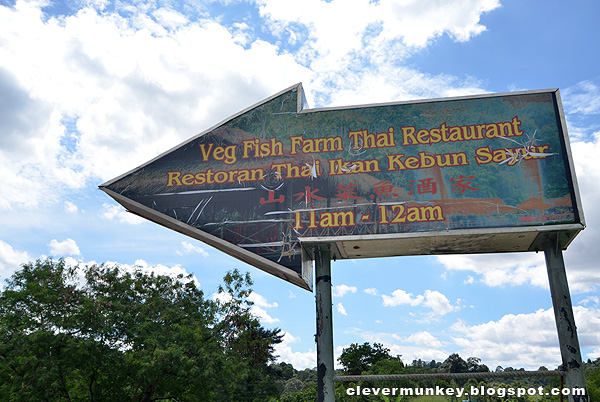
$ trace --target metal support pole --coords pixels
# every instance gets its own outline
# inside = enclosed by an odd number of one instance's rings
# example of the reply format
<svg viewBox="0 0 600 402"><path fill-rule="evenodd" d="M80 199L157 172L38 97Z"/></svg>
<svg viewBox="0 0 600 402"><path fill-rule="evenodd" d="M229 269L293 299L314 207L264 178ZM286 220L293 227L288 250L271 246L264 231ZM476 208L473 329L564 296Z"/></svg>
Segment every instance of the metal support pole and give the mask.
<svg viewBox="0 0 600 402"><path fill-rule="evenodd" d="M566 274L562 251L557 234L551 234L543 244L556 324L563 367L566 372L565 377L565 386L571 389L578 388L585 388L585 379L579 344ZM586 389L585 396L569 395L569 402L586 402L590 400Z"/></svg>
<svg viewBox="0 0 600 402"><path fill-rule="evenodd" d="M318 392L318 402L335 402L334 375L334 358L333 335L332 310L331 267L331 253L329 245L320 245L315 247L315 282L316 310L316 332L317 354Z"/></svg>

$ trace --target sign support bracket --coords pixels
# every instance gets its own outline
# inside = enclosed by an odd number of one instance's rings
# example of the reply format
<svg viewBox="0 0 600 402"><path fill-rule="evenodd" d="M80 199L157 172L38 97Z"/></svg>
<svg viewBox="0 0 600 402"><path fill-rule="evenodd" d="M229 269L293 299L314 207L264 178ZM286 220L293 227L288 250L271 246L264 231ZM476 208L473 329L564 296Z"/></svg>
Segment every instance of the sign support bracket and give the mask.
<svg viewBox="0 0 600 402"><path fill-rule="evenodd" d="M565 379L565 385L569 388L585 388L585 378L580 349L567 279L562 250L557 233L552 233L544 240L543 245L556 324L563 368L566 372ZM569 402L588 402L589 398L586 390L585 395L569 395Z"/></svg>
<svg viewBox="0 0 600 402"><path fill-rule="evenodd" d="M328 244L320 244L313 247L315 266L315 289L316 311L316 333L315 337L317 346L318 402L335 402L334 373L334 357L333 334L332 305L331 270L331 246Z"/></svg>

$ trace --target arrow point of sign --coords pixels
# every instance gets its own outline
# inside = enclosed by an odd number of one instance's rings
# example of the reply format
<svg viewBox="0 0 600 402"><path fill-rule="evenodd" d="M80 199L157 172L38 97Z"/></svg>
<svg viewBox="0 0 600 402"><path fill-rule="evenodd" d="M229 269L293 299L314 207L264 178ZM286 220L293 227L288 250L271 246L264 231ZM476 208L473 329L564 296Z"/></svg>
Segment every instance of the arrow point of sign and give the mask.
<svg viewBox="0 0 600 402"><path fill-rule="evenodd" d="M208 244L234 257L307 290L311 290L310 273L304 272L299 263L289 264L280 263L281 256L288 254L296 260L300 257L290 252L291 244L283 245L277 258L276 242L255 238L253 232L273 232L266 226L281 225L280 221L260 218L244 210L243 206L256 198L260 202L285 200L282 194L271 194L273 200L262 197L260 182L241 182L240 177L250 175L252 165L262 159L251 157L228 163L226 157L237 158L233 153L243 149L243 142L261 144L261 136L245 127L245 122L257 117L262 119L271 117L296 115L308 107L302 84L297 83L239 112L138 167L100 185L99 188L125 207L128 211ZM255 250L269 250L269 259ZM213 180L212 184L199 185L200 180ZM235 178L231 176L237 170L245 173ZM219 235L218 227L230 236ZM161 177L172 181L165 184ZM239 195L250 192L253 196ZM245 248L238 246L246 242ZM206 144L200 149L199 144Z"/></svg>

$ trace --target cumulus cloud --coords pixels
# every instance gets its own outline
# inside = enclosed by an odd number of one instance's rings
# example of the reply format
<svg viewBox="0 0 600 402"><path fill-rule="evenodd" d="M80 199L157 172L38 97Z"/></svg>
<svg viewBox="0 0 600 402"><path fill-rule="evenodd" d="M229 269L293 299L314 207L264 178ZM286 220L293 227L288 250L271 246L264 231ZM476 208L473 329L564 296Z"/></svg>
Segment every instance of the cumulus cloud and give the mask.
<svg viewBox="0 0 600 402"><path fill-rule="evenodd" d="M400 40L408 46L415 47L423 47L432 39L445 33L460 41L464 41L484 31L485 27L479 23L481 15L500 6L499 0L446 0L434 2L408 2L396 0L388 0L373 2L366 0L335 0L331 1L311 0L292 4L282 0L260 0L260 11L282 36L290 34L283 27L298 31L299 25L307 30L301 30L311 44L311 48L323 55L330 54L340 57L365 47L369 48L368 39L373 43L379 45Z"/></svg>
<svg viewBox="0 0 600 402"><path fill-rule="evenodd" d="M252 306L251 308L251 312L263 323L271 324L272 323L273 323L281 321L277 318L271 317L266 311L266 310L260 307L256 306Z"/></svg>
<svg viewBox="0 0 600 402"><path fill-rule="evenodd" d="M138 216L128 212L124 210L121 206L104 203L103 208L102 217L109 220L113 221L115 220L119 222L134 225L138 225L146 222L146 220Z"/></svg>
<svg viewBox="0 0 600 402"><path fill-rule="evenodd" d="M105 263L106 266L119 265L120 268L132 273L137 270L148 273L153 273L157 275L163 275L175 278L182 276L184 281L191 280L199 288L202 286L196 276L192 274L190 278L186 279L190 275L185 268L178 264L170 267L162 264L152 265L141 259L137 259L133 265L127 264L122 264L110 262Z"/></svg>
<svg viewBox="0 0 600 402"><path fill-rule="evenodd" d="M424 296L423 305L427 307L432 309L432 314L437 316L438 315L445 315L458 310L460 307L451 305L448 299L445 295L438 291L425 290Z"/></svg>
<svg viewBox="0 0 600 402"><path fill-rule="evenodd" d="M536 370L543 365L549 368L556 368L560 363L560 354L553 308L522 314L508 314L495 321L471 325L462 320L456 321L449 329L450 339L442 341L428 331L422 331L405 336L393 333L373 332L355 328L349 332L367 342L379 342L390 350L392 355L402 355L403 361L409 363L414 359L443 361L451 354L459 350L462 357L479 357L484 363L532 370ZM594 299L589 299L584 306L580 305L573 308L581 348L591 352L583 354L582 358L595 360L600 350L600 311Z"/></svg>
<svg viewBox="0 0 600 402"><path fill-rule="evenodd" d="M207 257L209 256L209 253L199 246L188 242L183 240L182 245L184 250L183 253L179 251L176 252L180 255L184 253L188 254L193 253L198 254L202 256Z"/></svg>
<svg viewBox="0 0 600 402"><path fill-rule="evenodd" d="M266 308L278 307L278 303L277 302L269 303L265 297L255 292L252 292L247 298L257 306L263 307Z"/></svg>
<svg viewBox="0 0 600 402"><path fill-rule="evenodd" d="M565 90L562 95L564 106L571 113L580 113L585 115L596 114L600 114L600 88L596 82L588 80L577 83L573 86L566 89Z"/></svg>
<svg viewBox="0 0 600 402"><path fill-rule="evenodd" d="M60 242L55 239L51 240L49 244L51 254L55 256L81 255L80 250L76 243L73 239L69 238L61 242Z"/></svg>
<svg viewBox="0 0 600 402"><path fill-rule="evenodd" d="M229 30L213 20L200 17L194 23L173 10L129 5L126 13L112 12L90 4L72 15L47 17L36 2L16 2L12 7L0 6L0 39L3 45L0 51L0 105L0 127L5 135L0 140L0 155L4 161L0 173L9 181L0 191L0 208L7 209L19 205L35 206L52 199L64 189L80 188L91 181L110 179L144 162L224 118L296 82L309 77L308 70L295 62L290 55L280 54L276 46L257 39L245 47L239 45Z"/></svg>
<svg viewBox="0 0 600 402"><path fill-rule="evenodd" d="M24 264L30 262L32 259L27 252L16 250L9 244L1 240L0 241L0 279L4 280L8 278ZM3 280L0 284L0 290L2 290L3 286Z"/></svg>
<svg viewBox="0 0 600 402"><path fill-rule="evenodd" d="M295 369L302 370L308 368L310 369L316 367L316 352L312 350L305 352L301 352L293 351L291 344L301 342L300 338L294 336L288 332L284 332L282 342L276 345L275 346L274 354L278 356L277 361L280 362L285 362L293 365Z"/></svg>
<svg viewBox="0 0 600 402"><path fill-rule="evenodd" d="M317 103L336 106L428 97L451 96L482 91L478 84L466 82L456 82L454 77L430 77L403 66L397 62L428 45L435 38L446 34L459 41L465 41L486 30L480 22L481 15L500 6L499 0L447 0L432 2L406 2L395 0L372 2L367 0L335 1L312 0L295 4L280 0L260 0L260 11L273 32L283 40L294 42L301 36L303 44L296 53L300 63L307 65L316 73L311 85L316 94ZM336 87L336 94L327 94L327 88Z"/></svg>
<svg viewBox="0 0 600 402"><path fill-rule="evenodd" d="M341 285L333 286L332 292L332 296L335 297L343 297L345 294L350 293L356 293L358 289L356 287L343 284Z"/></svg>
<svg viewBox="0 0 600 402"><path fill-rule="evenodd" d="M392 307L407 304L413 306L419 305L423 302L424 296L417 296L413 298L413 294L400 289L396 289L398 290L393 291L391 296L386 295L382 295L383 301L383 305Z"/></svg>
<svg viewBox="0 0 600 402"><path fill-rule="evenodd" d="M141 259L137 259L134 264L119 263L115 261L106 261L103 265L109 268L119 267L122 271L132 273L138 270L143 272L169 276L173 278L178 278L181 274L185 281L192 280L197 287L200 287L200 283L195 275L188 279L189 274L186 269L178 264L170 267L162 264L152 265ZM35 260L28 253L16 250L9 244L0 239L0 278L5 279L21 268L21 265ZM64 260L67 265L83 267L87 265L92 265L99 264L95 261L85 261L81 258L76 259L72 256L81 256L81 253L75 241L71 239L67 239L61 242L54 239L47 244L51 249L51 253L57 256L65 256ZM45 258L45 256L40 256L40 258Z"/></svg>
<svg viewBox="0 0 600 402"><path fill-rule="evenodd" d="M255 316L264 324L270 324L275 323L280 321L279 319L270 315L265 309L266 308L278 307L277 302L269 303L265 297L255 292L251 292L247 299L253 303L253 304L250 308L251 313ZM218 293L214 293L212 296L213 300L217 301L221 303L226 303L232 300L232 296L226 292L222 292Z"/></svg>
<svg viewBox="0 0 600 402"><path fill-rule="evenodd" d="M345 308L342 303L338 303L337 302L336 307L337 312L345 316L347 316L348 315Z"/></svg>
<svg viewBox="0 0 600 402"><path fill-rule="evenodd" d="M398 288L397 290L393 291L391 296L386 295L382 295L383 303L384 306L392 307L400 305L404 305L417 306L421 305L431 309L430 316L438 316L445 315L460 309L458 306L453 306L445 295L438 291L426 290L423 295L414 295Z"/></svg>
<svg viewBox="0 0 600 402"><path fill-rule="evenodd" d="M71 213L75 213L79 211L77 205L69 201L65 201L65 207L67 211Z"/></svg>
<svg viewBox="0 0 600 402"><path fill-rule="evenodd" d="M560 358L554 313L552 309L541 309L533 313L512 315L506 315L498 320L476 325L467 325L463 321L459 321L450 328L460 335L453 338L454 342L463 349L465 355L479 357L484 361L493 362L502 366L523 367L530 369L536 369L542 365L549 367L557 367L560 363ZM576 306L574 310L580 344L582 348L600 349L600 311L596 309ZM590 355L584 357L596 358Z"/></svg>
<svg viewBox="0 0 600 402"><path fill-rule="evenodd" d="M443 347L443 343L427 331L421 331L404 338L399 339L406 343L411 343L419 346L423 346L433 348L439 348Z"/></svg>
<svg viewBox="0 0 600 402"><path fill-rule="evenodd" d="M265 309L270 308L278 307L278 303L274 302L270 304L265 297L255 292L251 292L247 299L252 302L251 312L256 316L257 316L262 323L270 324L275 323L280 321L278 318L270 316Z"/></svg>
<svg viewBox="0 0 600 402"><path fill-rule="evenodd" d="M224 292L215 293L212 295L212 299L220 303L227 303L231 301L232 299L231 293L230 295L229 293L222 291Z"/></svg>
<svg viewBox="0 0 600 402"><path fill-rule="evenodd" d="M543 253L523 253L519 254L468 255L452 255L436 256L437 260L448 269L453 270L460 270L473 272L479 275L483 283L489 286L518 285L530 284L537 287L548 288L548 282ZM474 278L470 275L467 282L474 283Z"/></svg>

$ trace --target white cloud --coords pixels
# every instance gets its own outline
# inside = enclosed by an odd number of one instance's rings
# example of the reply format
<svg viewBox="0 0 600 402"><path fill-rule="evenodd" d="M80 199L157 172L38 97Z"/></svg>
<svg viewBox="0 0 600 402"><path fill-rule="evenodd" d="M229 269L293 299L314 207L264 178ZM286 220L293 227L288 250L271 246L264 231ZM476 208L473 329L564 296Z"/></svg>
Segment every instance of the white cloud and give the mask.
<svg viewBox="0 0 600 402"><path fill-rule="evenodd" d="M438 291L425 290L424 297L423 305L432 309L432 313L431 314L435 316L448 314L459 309L459 307L451 305L447 297L443 294Z"/></svg>
<svg viewBox="0 0 600 402"><path fill-rule="evenodd" d="M73 203L69 201L65 201L65 207L68 212L73 213L77 213L78 211L78 206Z"/></svg>
<svg viewBox="0 0 600 402"><path fill-rule="evenodd" d="M519 285L528 284L539 287L548 288L548 283L543 253L521 253L519 254L466 255L451 255L437 256L436 259L448 269L455 270L462 270L474 272L482 277L481 281L488 286ZM470 276L467 283L473 283L474 279Z"/></svg>
<svg viewBox="0 0 600 402"><path fill-rule="evenodd" d="M571 146L576 173L581 196L586 225L586 229L577 236L564 254L565 263L570 286L573 290L582 292L591 291L600 287L600 271L595 267L600 255L600 249L596 246L600 235L600 210L594 207L600 204L600 189L597 185L600 181L600 164L598 158L600 151L600 133L596 133L591 140L573 142Z"/></svg>
<svg viewBox="0 0 600 402"><path fill-rule="evenodd" d="M212 298L214 301L218 301L220 303L227 303L231 301L232 299L231 293L230 295L229 293L222 291L224 292L217 293L213 293Z"/></svg>
<svg viewBox="0 0 600 402"><path fill-rule="evenodd" d="M400 338L403 342L410 343L420 346L425 346L431 348L439 348L443 347L442 342L428 332L426 331L422 331L411 335L405 338Z"/></svg>
<svg viewBox="0 0 600 402"><path fill-rule="evenodd" d="M485 30L485 26L479 24L481 15L500 6L500 2L496 0L446 0L434 2L408 2L396 0L384 0L379 3L383 9L381 15L385 15L383 37L401 37L408 45L421 47L427 44L429 40L445 33L459 41L465 41Z"/></svg>
<svg viewBox="0 0 600 402"><path fill-rule="evenodd" d="M171 9L161 8L152 13L152 14L160 25L167 28L175 29L181 26L185 26L188 22L188 19L183 15Z"/></svg>
<svg viewBox="0 0 600 402"><path fill-rule="evenodd" d="M156 275L168 276L183 282L193 281L195 285L199 288L201 285L196 276L188 273L186 269L182 267L178 264L170 267L162 264L152 265L141 259L137 259L134 264L121 263L114 261L107 261L101 264L105 267L111 269L119 267L120 272L125 273L125 272L133 274L138 271L148 274L152 273ZM82 259L76 259L70 256L68 256L63 259L68 266L79 266L80 283L84 282L82 269L86 266L98 265L97 261L85 261ZM41 256L41 258L46 258L45 256Z"/></svg>
<svg viewBox="0 0 600 402"><path fill-rule="evenodd" d="M116 220L120 222L134 225L138 225L146 222L146 220L138 216L128 212L124 210L121 206L117 205L112 205L104 202L103 207L104 212L102 213L102 217L111 221Z"/></svg>
<svg viewBox="0 0 600 402"><path fill-rule="evenodd" d="M345 309L345 308L342 303L337 303L336 308L337 312L345 316L347 316L348 315Z"/></svg>
<svg viewBox="0 0 600 402"><path fill-rule="evenodd" d="M180 274L186 279L189 274L186 269L178 265L170 267L160 264L154 266L141 259L137 259L134 264L126 264L113 261L107 261L103 264L108 268L118 267L125 272L133 273L137 270L148 273L154 273L158 275L165 275L176 279ZM26 252L17 251L10 245L0 239L0 279L6 279L16 271L20 269L23 264L33 261L33 258ZM48 244L52 249L52 254L63 255L69 255L64 258L66 264L72 266L77 266L96 265L97 261L85 261L71 257L73 255L81 255L77 245L71 238L59 243L55 238ZM195 275L192 275L191 279L197 287L200 287L200 283ZM41 259L46 258L46 256L40 256Z"/></svg>
<svg viewBox="0 0 600 402"><path fill-rule="evenodd" d="M402 305L406 304L414 306L421 304L423 300L423 296L418 296L414 299L412 293L408 293L400 289L396 289L398 290L393 291L391 296L386 295L382 295L383 303L384 306L395 306Z"/></svg>
<svg viewBox="0 0 600 402"><path fill-rule="evenodd" d="M199 254L205 257L209 257L209 253L207 252L201 247L197 245L192 244L186 241L182 241L182 245L184 249L184 253L188 254L190 253L194 253ZM183 254L179 251L176 252L180 255L182 255Z"/></svg>
<svg viewBox="0 0 600 402"><path fill-rule="evenodd" d="M254 292L253 292L248 296L248 300L254 303L250 308L251 313L257 317L262 323L270 324L280 322L278 318L270 316L265 308L279 307L277 303L268 303L267 299L263 296ZM212 299L221 303L226 303L232 300L232 296L226 292L221 292L219 293L213 293Z"/></svg>
<svg viewBox="0 0 600 402"><path fill-rule="evenodd" d="M16 250L9 244L1 240L0 241L0 290L2 290L4 280L9 278L13 273L20 269L22 265L31 261L33 259L25 252Z"/></svg>
<svg viewBox="0 0 600 402"><path fill-rule="evenodd" d="M77 255L81 255L80 250L76 243L73 239L69 238L59 243L56 239L51 240L48 245L50 248L50 253L53 255L58 256Z"/></svg>
<svg viewBox="0 0 600 402"><path fill-rule="evenodd" d="M585 306L590 304L596 306L596 307L600 307L600 298L596 296L590 296L586 298L582 300L581 300L580 304Z"/></svg>
<svg viewBox="0 0 600 402"><path fill-rule="evenodd" d="M369 289L365 289L364 292L370 295L376 296L377 294L378 296L378 292L376 288L367 288Z"/></svg>
<svg viewBox="0 0 600 402"><path fill-rule="evenodd" d="M118 264L122 268L129 272L132 272L139 269L144 272L150 273L154 273L158 275L162 275L169 276L173 278L176 278L182 274L184 282L189 275L190 275L185 268L178 264L169 267L162 264L152 265L148 264L145 260L140 259L136 260L134 265L113 263L109 262L105 263L105 265ZM196 276L192 274L191 279L198 288L202 287Z"/></svg>
<svg viewBox="0 0 600 402"><path fill-rule="evenodd" d="M336 0L332 1L312 0L295 4L280 0L261 0L260 12L271 25L271 31L294 44L300 34L303 45L296 55L300 63L310 66L315 75L311 85L313 91L317 93L317 104L323 103L327 106L338 106L430 97L453 96L483 92L478 86L468 82L456 82L455 77L445 76L431 77L408 68L400 66L398 62L430 43L432 39L446 33L457 40L464 41L484 31L485 27L479 23L481 14L492 10L500 5L498 0L447 0L432 2L409 2L394 0L374 2L367 0ZM336 88L336 94L327 93L331 87Z"/></svg>
<svg viewBox="0 0 600 402"><path fill-rule="evenodd" d="M570 113L580 113L585 115L594 114L600 114L600 87L593 81L586 80L578 83L571 87L565 89L561 97L565 107Z"/></svg>
<svg viewBox="0 0 600 402"><path fill-rule="evenodd" d="M312 369L312 368L316 367L316 352L312 350L305 352L301 352L293 351L290 344L300 342L300 338L295 337L288 332L285 332L282 341L280 344L275 345L275 355L278 356L277 362L284 362L292 364L295 369L302 370L308 368Z"/></svg>
<svg viewBox="0 0 600 402"><path fill-rule="evenodd" d="M271 324L277 322L281 321L277 318L272 317L262 308L255 305L251 307L251 312L263 323Z"/></svg>
<svg viewBox="0 0 600 402"><path fill-rule="evenodd" d="M255 292L252 292L247 298L257 306L261 307L268 308L278 307L278 303L274 302L275 303L269 303L265 297Z"/></svg>
<svg viewBox="0 0 600 402"><path fill-rule="evenodd" d="M535 369L542 365L549 367L556 367L560 362L560 358L554 313L552 309L545 310L541 309L533 313L528 314L506 315L497 321L492 321L482 324L469 326L460 320L450 328L463 336L453 338L455 343L462 348L465 356L476 356L485 361L504 366L521 367ZM579 341L582 348L600 348L600 310L576 306L574 312L577 325Z"/></svg>
<svg viewBox="0 0 600 402"><path fill-rule="evenodd" d="M343 297L345 294L350 293L356 293L358 289L356 287L343 284L341 285L333 286L332 292L332 296L335 297Z"/></svg>
<svg viewBox="0 0 600 402"><path fill-rule="evenodd" d="M0 127L5 135L0 139L1 175L9 180L0 192L0 208L7 209L19 205L33 206L52 200L66 188L79 188L93 180L112 178L144 162L224 118L300 80L308 81L309 73L288 55L279 53L275 45L257 40L243 48L226 28L213 21L201 18L190 23L185 16L171 10L129 5L126 18L114 12L96 10L90 5L67 17L44 17L39 4L31 2L18 2L12 7L0 6L0 42L0 100L11 107L0 110Z"/></svg>
<svg viewBox="0 0 600 402"><path fill-rule="evenodd" d="M383 303L384 306L392 307L400 305L408 305L415 306L422 305L431 309L430 316L438 316L445 315L453 311L457 311L460 307L451 305L447 297L438 291L426 290L423 295L412 296L413 294L400 289L393 291L391 296L386 295L382 295Z"/></svg>
<svg viewBox="0 0 600 402"><path fill-rule="evenodd" d="M485 27L479 23L481 14L500 6L498 0L447 0L432 2L409 2L397 0L385 0L377 2L366 0L335 0L331 1L309 0L299 3L292 3L281 0L261 0L260 12L272 22L275 32L288 33L284 28L293 29L293 24L300 24L306 28L307 42L320 55L331 55L339 59L359 49L369 49L375 45L382 47L386 44L392 45L394 41L401 40L408 46L423 47L429 40L445 33L460 41L464 41L484 31Z"/></svg>

